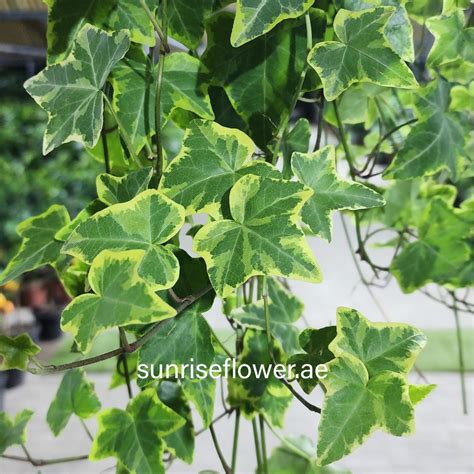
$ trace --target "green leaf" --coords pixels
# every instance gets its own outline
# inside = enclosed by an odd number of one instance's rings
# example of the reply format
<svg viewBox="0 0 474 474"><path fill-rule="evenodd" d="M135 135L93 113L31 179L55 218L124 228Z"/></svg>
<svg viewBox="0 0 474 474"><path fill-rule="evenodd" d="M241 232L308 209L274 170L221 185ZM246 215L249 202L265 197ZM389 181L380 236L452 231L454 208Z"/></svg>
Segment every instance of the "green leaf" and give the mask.
<svg viewBox="0 0 474 474"><path fill-rule="evenodd" d="M325 364L334 358L333 354L329 349L329 345L334 339L336 335L336 326L330 326L317 329L309 328L304 330L299 337L299 343L305 354L301 353L291 356L288 361L288 364L295 364L295 373L299 375L298 382L304 391L309 394L316 387L319 382L318 377L310 378L300 376L305 369L304 365L313 367L317 367L320 364Z"/></svg>
<svg viewBox="0 0 474 474"><path fill-rule="evenodd" d="M50 406L47 413L47 422L52 432L56 437L64 429L73 414L82 419L86 419L96 414L101 409L101 404L94 390L94 386L87 378L83 369L72 369L64 375L55 397Z"/></svg>
<svg viewBox="0 0 474 474"><path fill-rule="evenodd" d="M272 335L280 341L286 354L291 354L295 352L299 349L298 338L299 329L293 325L301 316L303 311L303 303L293 295L278 282L274 279L268 279L268 293L269 301L268 308L270 316L270 326ZM244 326L264 330L266 327L264 305L262 299L256 303L242 306L232 311L231 317Z"/></svg>
<svg viewBox="0 0 474 474"><path fill-rule="evenodd" d="M33 415L33 411L26 409L17 414L14 420L8 416L5 412L0 412L0 455L2 455L8 447L15 445L22 445L26 443L26 426Z"/></svg>
<svg viewBox="0 0 474 474"><path fill-rule="evenodd" d="M465 111L474 112L474 80L467 87L459 85L452 87L451 92L451 98L450 109L454 111Z"/></svg>
<svg viewBox="0 0 474 474"><path fill-rule="evenodd" d="M340 307L337 311L337 336L328 347L335 356L350 354L362 362L370 378L385 371L406 375L412 367L417 356L426 343L426 338L422 332L415 328L406 324L372 323L354 309Z"/></svg>
<svg viewBox="0 0 474 474"><path fill-rule="evenodd" d="M470 247L466 240L469 238L470 224L454 211L453 207L440 198L436 198L431 201L421 218L418 230L418 240L407 245L391 264L391 272L397 279L404 293L410 293L430 282L435 282L439 284L462 284L460 270L469 263L471 256Z"/></svg>
<svg viewBox="0 0 474 474"><path fill-rule="evenodd" d="M152 47L155 43L153 27L145 12L138 2L134 0L83 0L79 3L72 3L68 0L44 0L48 7L48 27L47 31L48 47L48 60L50 64L65 58L71 50L83 26L88 23L100 28L113 31L128 30L132 41ZM153 7L153 0L147 0L148 6Z"/></svg>
<svg viewBox="0 0 474 474"><path fill-rule="evenodd" d="M158 65L152 66L145 57L142 61L127 58L118 64L113 73L112 82L114 93L113 105L125 130L128 134L137 152L144 146L154 130L155 122L156 83L158 71ZM185 53L174 53L167 56L164 65L161 92L161 126L163 127L173 113L178 109L191 112L202 118L209 119L214 118L206 86L202 81L199 70L200 66L199 60Z"/></svg>
<svg viewBox="0 0 474 474"><path fill-rule="evenodd" d="M377 84L384 87L413 88L417 87L417 82L410 70L407 66L392 49L383 33L385 27L395 10L390 7L378 7L360 12L350 12L346 10L339 10L334 20L334 29L339 41L327 41L317 44L310 53L308 59L309 63L316 71L320 77L323 84L324 94L328 101L334 100L353 83L366 82Z"/></svg>
<svg viewBox="0 0 474 474"><path fill-rule="evenodd" d="M208 428L213 418L216 383L216 379L209 377L199 380L182 379L182 384L183 390L187 399L193 403L203 422L203 427Z"/></svg>
<svg viewBox="0 0 474 474"><path fill-rule="evenodd" d="M327 465L339 459L353 451L377 428L381 428L394 435L399 436L411 433L414 428L414 419L413 408L410 400L408 386L402 375L391 372L382 372L370 378L364 364L358 359L346 353L328 363L328 375L322 382L326 390L325 398L319 426L318 443L318 461L320 465Z"/></svg>
<svg viewBox="0 0 474 474"><path fill-rule="evenodd" d="M266 274L317 282L321 281L321 274L302 232L296 223L301 208L311 195L311 191L296 182L267 179L251 175L243 176L230 191L230 210L233 220L227 219L215 221L207 224L200 229L194 239L193 250L203 257L207 265L210 280L217 294L223 297L231 295L235 289L252 276Z"/></svg>
<svg viewBox="0 0 474 474"><path fill-rule="evenodd" d="M87 263L92 263L93 259L103 250L120 250L139 249L142 256L138 271L139 275L159 289L170 288L177 280L179 273L179 266L176 258L170 249L162 245L174 236L180 229L184 222L184 209L156 190L148 190L143 192L130 201L114 205L97 213L82 223L74 230L61 251L74 256Z"/></svg>
<svg viewBox="0 0 474 474"><path fill-rule="evenodd" d="M170 198L185 207L187 214L205 212L218 216L222 199L239 178L247 174L253 174L261 176L277 178L282 175L274 168L262 160L252 161L251 157L255 149L255 145L249 137L239 130L226 128L214 122L194 120L186 133L181 151L166 169L160 184L160 190Z"/></svg>
<svg viewBox="0 0 474 474"><path fill-rule="evenodd" d="M189 464L193 461L195 438L193 421L190 407L184 395L182 387L179 384L168 381L162 381L158 387L158 397L163 403L186 420L185 424L177 430L163 438L167 447L171 453Z"/></svg>
<svg viewBox="0 0 474 474"><path fill-rule="evenodd" d="M129 48L130 42L128 35L123 31L109 34L90 25L85 25L79 32L72 51L68 57L60 62L49 66L38 74L25 82L25 89L42 108L48 112L48 122L43 141L43 153L46 154L62 144L72 141L77 141L89 147L93 147L98 141L103 123L103 94L102 89L112 68L125 54Z"/></svg>
<svg viewBox="0 0 474 474"><path fill-rule="evenodd" d="M463 9L456 9L448 12L444 12L438 16L430 18L426 21L427 28L433 35L435 40L428 56L428 64L434 68L461 59L470 62L474 62L474 54L472 46L474 39L474 27L465 27L465 19Z"/></svg>
<svg viewBox="0 0 474 474"><path fill-rule="evenodd" d="M383 206L385 202L381 195L368 187L353 181L340 179L336 173L335 158L335 150L333 146L327 146L310 154L294 153L292 157L292 168L299 181L314 190L314 194L303 207L302 216L303 222L308 225L313 233L329 241L331 240L332 221L331 215L334 210L357 210Z"/></svg>
<svg viewBox="0 0 474 474"><path fill-rule="evenodd" d="M234 47L240 46L268 32L279 23L286 19L298 17L302 15L311 7L313 0L263 0L259 1L251 0L237 0L236 14L231 36L231 42Z"/></svg>
<svg viewBox="0 0 474 474"><path fill-rule="evenodd" d="M40 352L40 347L34 343L29 335L27 333L12 337L0 334L0 351L1 359L0 370L9 370L11 369L26 370L28 366L29 358Z"/></svg>
<svg viewBox="0 0 474 474"><path fill-rule="evenodd" d="M414 406L423 400L427 396L436 388L437 384L430 384L426 385L409 385L409 394L411 402Z"/></svg>
<svg viewBox="0 0 474 474"><path fill-rule="evenodd" d="M315 448L311 440L303 435L296 437L284 437L283 444L273 450L268 461L268 470L273 474L350 474L350 471L338 469L328 466L317 466L314 453Z"/></svg>
<svg viewBox="0 0 474 474"><path fill-rule="evenodd" d="M57 205L53 205L48 210L43 213L25 220L17 226L17 233L23 238L22 243L17 253L10 261L5 269L0 275L0 285L19 276L24 273L46 264L50 264L54 262L58 259L62 244L55 239L55 233L69 222L69 216L65 207Z"/></svg>
<svg viewBox="0 0 474 474"><path fill-rule="evenodd" d="M98 416L99 428L93 442L90 454L90 460L98 460L109 457L115 457L132 474L160 474L165 472L162 459L165 445L163 437L175 431L185 424L185 419L180 416L161 402L153 388L141 392L128 404L126 410L114 408L102 411Z"/></svg>
<svg viewBox="0 0 474 474"><path fill-rule="evenodd" d="M192 50L197 49L200 43L204 33L204 20L212 13L214 0L202 0L192 3L187 0L174 0L168 3L168 34L180 42L188 48Z"/></svg>
<svg viewBox="0 0 474 474"><path fill-rule="evenodd" d="M293 396L280 380L276 378L274 372L270 371L269 377L262 376L258 378L252 370L248 378L229 378L229 404L234 407L240 407L245 415L251 418L257 413L264 414L273 425L282 427L286 411L291 403ZM243 340L243 350L240 357L240 364L246 364L250 368L255 367L259 370L271 368L274 364L270 356L267 337L264 331L246 330ZM276 340L272 349L276 363L284 363L284 356L281 346ZM247 371L241 373L246 375Z"/></svg>
<svg viewBox="0 0 474 474"><path fill-rule="evenodd" d="M114 31L125 30L129 31L130 38L133 42L145 45L151 47L156 44L153 26L146 13L138 0L115 0L113 7L108 13L100 27L109 30ZM147 0L147 3L153 5L153 0Z"/></svg>
<svg viewBox="0 0 474 474"><path fill-rule="evenodd" d="M228 12L222 12L210 18L206 24L208 39L208 47L200 60L210 74L211 83L224 89L234 109L247 126L246 132L262 150L266 150L270 141L276 136L280 125L291 113L295 92L298 87L305 64L306 46L306 29L304 20L290 20L278 26L271 32L239 48L233 48L229 41L234 16ZM318 9L311 13L314 18L314 33L323 31L325 26L325 14Z"/></svg>
<svg viewBox="0 0 474 474"><path fill-rule="evenodd" d="M84 294L74 299L62 313L61 326L64 331L72 334L80 351L85 352L89 351L96 336L108 328L133 324L145 324L169 318L175 314L175 310L154 293L154 289L141 279L138 274L144 252L137 250L119 252L102 251L94 260L89 271L88 279L91 289L95 294Z"/></svg>
<svg viewBox="0 0 474 474"><path fill-rule="evenodd" d="M465 131L458 114L448 112L450 92L450 84L441 79L437 79L423 89L415 103L415 107L419 121L411 130L402 148L386 171L384 177L390 179L405 179L434 174L447 168L455 179L464 157Z"/></svg>
<svg viewBox="0 0 474 474"><path fill-rule="evenodd" d="M163 379L167 377L166 369L168 365L176 364L178 369L174 368L168 372L170 376L197 378L197 373L191 374L190 369L186 370L184 374L179 373L179 368L186 364L196 368L201 363L207 367L213 363L215 354L212 344L212 331L205 318L191 307L176 317L162 323L158 329L153 335L139 350L139 358L138 365L142 364L154 368L154 374L145 379L139 378L139 386L143 386L152 381L152 376Z"/></svg>
<svg viewBox="0 0 474 474"><path fill-rule="evenodd" d="M372 8L378 6L390 6L396 9L385 26L384 33L392 49L405 61L410 62L414 62L413 28L405 7L406 0L343 0L339 2L343 8L354 11L359 11Z"/></svg>
<svg viewBox="0 0 474 474"><path fill-rule="evenodd" d="M153 174L153 170L150 166L130 173L122 177L118 177L105 173L97 176L96 184L98 197L101 201L110 206L115 204L127 202L139 194L147 189Z"/></svg>
<svg viewBox="0 0 474 474"><path fill-rule="evenodd" d="M291 157L294 152L307 153L309 149L311 135L310 124L306 118L300 118L294 125L292 129L283 136L282 144L283 160L283 168L282 172L284 179L291 179L292 175L291 164Z"/></svg>

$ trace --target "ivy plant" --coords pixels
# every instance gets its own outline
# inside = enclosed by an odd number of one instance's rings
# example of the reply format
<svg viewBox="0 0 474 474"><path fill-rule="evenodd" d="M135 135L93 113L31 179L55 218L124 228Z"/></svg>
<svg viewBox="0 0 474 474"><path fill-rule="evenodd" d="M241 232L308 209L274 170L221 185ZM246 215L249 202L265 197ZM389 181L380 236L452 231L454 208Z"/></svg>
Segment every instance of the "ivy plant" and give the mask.
<svg viewBox="0 0 474 474"><path fill-rule="evenodd" d="M72 337L78 361L47 366L36 357L40 349L27 335L0 336L1 369L27 370L36 375L65 372L58 391L47 412L47 424L58 437L72 416L79 418L91 438L90 452L65 459L35 460L26 449L26 430L33 413L26 408L14 417L0 413L0 455L7 457L9 446L21 445L33 465L115 458L118 473L162 473L175 458L193 463L196 436L209 429L221 467L227 474L239 471L239 426L246 421L253 425L256 472L333 472L329 465L352 453L377 429L399 437L414 432L415 408L435 386L411 384L408 376L427 340L420 330L407 324L376 322L351 308L339 308L336 315L318 315L307 325L302 302L291 291L292 279L318 284L332 268L321 270L308 242L312 239L332 240L337 211L363 284L384 286L393 275L404 294L419 291L452 309L459 329L459 313L474 311L467 289L474 283L473 247L473 94L472 13L467 2L396 2L389 0L314 2L310 0L200 0L196 2L157 0L117 0L73 2L48 0L48 55L46 68L25 82L26 91L49 116L42 149L45 154L74 140L105 167L96 180L97 197L73 217L61 202L18 224L21 246L0 275L0 285L40 266L52 265L72 299L61 315L61 328ZM228 359L236 369L248 365L292 367L286 376L245 377L238 371L223 381L224 411L219 413L215 379L180 373L178 364L225 367ZM104 409L84 368L112 357L118 360L110 387L126 386L128 405ZM291 402L301 403L317 425L312 439L280 435ZM233 452L223 452L213 425L233 417ZM120 342L115 350L90 356L95 339L103 331L116 332ZM219 308L233 338L226 342L205 315L212 306ZM271 456L266 451L265 435L271 430L284 442ZM177 365L173 372L142 375L143 367ZM372 243L393 249L391 260L381 263ZM325 366L326 372L303 378L304 366ZM312 110L314 127L305 118L293 119L302 106ZM91 434L83 420L97 417L98 430ZM310 398L317 389L324 395L321 408Z"/></svg>

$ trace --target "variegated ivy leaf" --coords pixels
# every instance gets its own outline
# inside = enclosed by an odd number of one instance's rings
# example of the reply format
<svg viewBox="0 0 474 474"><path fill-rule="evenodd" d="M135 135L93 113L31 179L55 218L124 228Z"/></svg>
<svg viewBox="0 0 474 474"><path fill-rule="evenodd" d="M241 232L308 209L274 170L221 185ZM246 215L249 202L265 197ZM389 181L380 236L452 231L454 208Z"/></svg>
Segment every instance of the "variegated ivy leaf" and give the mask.
<svg viewBox="0 0 474 474"><path fill-rule="evenodd" d="M156 190L148 190L141 193L133 199L127 202L113 205L95 214L80 224L72 233L64 245L62 251L90 264L99 253L104 250L119 250L140 249L141 260L138 270L139 275L145 279L157 289L170 288L176 281L179 275L179 266L176 258L170 249L162 245L174 236L180 229L184 223L184 209Z"/></svg>
<svg viewBox="0 0 474 474"><path fill-rule="evenodd" d="M109 34L90 25L85 25L80 31L69 56L64 60L48 67L35 76L25 82L25 89L42 108L48 112L48 121L43 142L43 153L46 154L62 144L72 141L78 141L89 147L93 147L98 141L103 123L103 94L102 89L112 68L126 53L130 44L130 40L126 32L122 31Z"/></svg>
<svg viewBox="0 0 474 474"><path fill-rule="evenodd" d="M312 232L329 241L331 240L332 221L331 214L337 210L357 210L383 206L385 202L381 195L368 187L350 180L343 180L337 176L335 164L335 151L333 146L327 146L313 153L294 153L292 157L292 168L299 181L313 189L314 193L302 209L302 221L309 226Z"/></svg>
<svg viewBox="0 0 474 474"><path fill-rule="evenodd" d="M120 62L114 70L112 81L114 92L113 104L116 111L137 152L144 146L155 127L155 108L147 104L155 104L158 65L152 66L144 55L142 61L127 58ZM162 128L173 112L179 109L191 112L202 118L209 119L214 118L206 86L201 80L199 71L200 65L199 60L185 53L174 53L167 56L165 61L161 89L161 122Z"/></svg>
<svg viewBox="0 0 474 474"><path fill-rule="evenodd" d="M318 462L322 465L330 464L353 451L376 429L382 429L393 435L400 436L411 433L414 428L414 413L407 376L417 356L426 343L426 337L416 328L403 324L372 323L355 310L347 308L339 308L337 315L337 335L328 348L337 357L327 364L328 374L321 382L326 390L319 428L318 443Z"/></svg>
<svg viewBox="0 0 474 474"><path fill-rule="evenodd" d="M240 407L243 413L250 418L254 417L256 413L264 414L272 424L279 427L283 426L285 413L292 400L292 395L282 382L276 378L274 373L270 372L269 377L257 376L252 372L248 378L229 378L229 404L234 407ZM257 367L263 371L274 363L270 355L267 337L264 331L246 330L243 340L243 350L240 356L240 364L246 364L250 367ZM275 340L272 350L276 363L285 363L284 356L280 343ZM247 374L243 370L242 374Z"/></svg>
<svg viewBox="0 0 474 474"><path fill-rule="evenodd" d="M55 397L50 406L47 413L47 421L50 428L56 437L64 429L73 413L81 419L86 419L96 414L101 409L101 404L95 393L93 384L86 376L85 372L81 369L72 369L64 375Z"/></svg>
<svg viewBox="0 0 474 474"><path fill-rule="evenodd" d="M468 241L470 235L471 223L466 219L444 200L438 197L430 202L422 216L418 228L418 240L409 243L394 260L391 266L391 272L397 279L403 292L410 293L430 282L435 282L439 284L451 284L463 286L462 279L462 270L468 266L471 259L471 248Z"/></svg>
<svg viewBox="0 0 474 474"><path fill-rule="evenodd" d="M313 0L262 0L258 1L252 0L237 0L236 13L231 38L231 42L234 47L240 46L266 33L283 20L298 17L302 15L311 7Z"/></svg>
<svg viewBox="0 0 474 474"><path fill-rule="evenodd" d="M106 173L98 175L96 180L97 194L99 199L104 203L110 206L115 204L127 202L139 194L147 189L153 174L153 170L150 166L130 173L121 177L117 177Z"/></svg>
<svg viewBox="0 0 474 474"><path fill-rule="evenodd" d="M33 415L33 411L26 409L18 413L14 419L10 418L5 412L0 412L0 455L2 455L8 447L15 445L24 445L26 442L26 426Z"/></svg>
<svg viewBox="0 0 474 474"><path fill-rule="evenodd" d="M359 82L368 82L387 87L410 88L417 88L417 82L409 68L392 49L383 33L386 25L394 12L393 7L377 7L372 9L358 12L351 12L347 10L339 10L334 20L334 29L339 41L327 41L317 44L309 54L308 61L321 78L326 99L330 101L335 99L352 84Z"/></svg>
<svg viewBox="0 0 474 474"><path fill-rule="evenodd" d="M208 428L213 419L216 383L216 378L208 377L203 379L192 380L186 378L181 381L184 394L189 401L193 403L202 420L203 427Z"/></svg>
<svg viewBox="0 0 474 474"><path fill-rule="evenodd" d="M40 347L34 343L29 335L27 333L12 337L0 334L0 370L7 370L11 369L26 370L27 368L30 357L35 355L41 351Z"/></svg>
<svg viewBox="0 0 474 474"><path fill-rule="evenodd" d="M128 403L126 410L114 408L102 411L98 416L99 427L91 448L90 459L94 461L114 456L131 474L164 474L164 467L162 458L165 446L164 437L174 432L185 424L186 420L160 401L155 389L149 389L141 392Z"/></svg>
<svg viewBox="0 0 474 474"><path fill-rule="evenodd" d="M62 313L61 326L64 331L72 334L80 351L85 352L89 351L96 336L105 330L112 327L121 327L133 324L144 324L170 318L176 314L175 310L161 299L154 291L153 287L149 285L139 277L138 272L143 256L143 252L139 250L116 252L104 250L93 261L88 276L88 281L93 293L83 294L73 300Z"/></svg>
<svg viewBox="0 0 474 474"><path fill-rule="evenodd" d="M328 465L353 451L362 444L369 435L377 429L382 429L396 436L408 435L414 431L414 412L409 393L409 387L402 375L392 372L382 372L370 378L363 362L347 353L328 363L328 375L322 382L326 390L324 402L319 425L317 454L319 465Z"/></svg>
<svg viewBox="0 0 474 474"><path fill-rule="evenodd" d="M464 161L465 154L464 150L466 130L461 116L449 111L450 84L440 78L427 85L417 97L415 104L415 109L419 122L413 126L403 146L385 172L384 177L391 179L408 179L421 176L432 175L447 168L455 179Z"/></svg>
<svg viewBox="0 0 474 474"><path fill-rule="evenodd" d="M218 294L222 297L229 296L239 286L252 276L266 274L317 282L321 281L321 274L302 232L297 225L298 215L302 207L311 195L311 191L298 183L280 180L267 179L248 174L235 183L230 193L230 211L232 219L219 220L206 224L195 235L193 249L205 259L211 283Z"/></svg>
<svg viewBox="0 0 474 474"><path fill-rule="evenodd" d="M70 2L70 0L45 0L48 6L48 28L47 32L48 46L48 62L51 64L65 58L73 47L74 42L86 22L103 29L122 30L129 30L132 41L150 46L155 45L153 27L140 4L134 0L82 0L78 2ZM148 6L153 7L153 0L147 0Z"/></svg>
<svg viewBox="0 0 474 474"><path fill-rule="evenodd" d="M232 47L230 37L234 16L229 12L222 12L211 17L206 24L208 39L208 47L200 60L210 74L210 79L213 85L224 88L231 104L239 116L245 123L247 133L262 150L266 150L279 129L279 124L289 116L294 100L294 94L298 87L304 67L307 44L305 19L289 20L279 25L272 31L239 48ZM312 9L310 13L315 42L321 39L325 27L326 15L320 10Z"/></svg>
<svg viewBox="0 0 474 474"><path fill-rule="evenodd" d="M299 329L293 325L301 316L303 311L303 303L282 286L276 279L268 279L268 292L269 302L268 307L270 318L270 326L272 335L280 341L284 350L287 355L291 355L299 349L298 338ZM266 329L264 306L263 301L261 300L253 304L245 305L235 309L231 314L232 318L244 326L263 330Z"/></svg>
<svg viewBox="0 0 474 474"><path fill-rule="evenodd" d="M337 336L328 347L337 358L337 356L349 354L355 357L363 363L370 377L388 371L405 375L410 371L418 354L426 344L426 338L422 332L412 326L404 324L373 323L368 320L360 313L353 309L340 307L337 311Z"/></svg>
<svg viewBox="0 0 474 474"><path fill-rule="evenodd" d="M428 57L428 64L433 67L438 67L460 59L469 62L474 62L474 49L472 46L474 42L474 27L465 27L465 19L463 9L454 9L443 13L438 16L430 18L426 21L426 25L435 38L434 43Z"/></svg>
<svg viewBox="0 0 474 474"><path fill-rule="evenodd" d="M262 160L256 161L250 160L255 149L255 145L249 137L239 130L226 128L214 122L194 120L186 133L181 151L165 170L160 185L160 190L176 202L185 207L187 214L206 212L216 216L221 207L221 201L226 194L239 178L247 174L276 178L282 176L276 169Z"/></svg>
<svg viewBox="0 0 474 474"><path fill-rule="evenodd" d="M48 210L43 213L25 220L17 226L17 232L23 239L20 247L17 253L10 261L5 269L0 275L0 286L8 281L16 278L25 272L29 271L46 264L55 262L59 256L62 243L55 239L55 233L69 222L69 216L65 207L57 205L53 205Z"/></svg>
<svg viewBox="0 0 474 474"><path fill-rule="evenodd" d="M414 58L413 29L406 8L405 9L406 0L340 0L337 2L343 8L354 11L359 11L372 8L378 6L390 6L395 8L394 13L387 22L384 31L385 36L393 49L404 61L413 62Z"/></svg>

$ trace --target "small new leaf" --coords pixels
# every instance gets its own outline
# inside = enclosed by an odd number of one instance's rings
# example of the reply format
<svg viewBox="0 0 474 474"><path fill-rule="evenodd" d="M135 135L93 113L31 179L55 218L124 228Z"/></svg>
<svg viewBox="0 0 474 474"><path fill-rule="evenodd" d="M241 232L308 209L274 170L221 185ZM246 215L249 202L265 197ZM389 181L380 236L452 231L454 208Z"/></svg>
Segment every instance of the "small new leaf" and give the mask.
<svg viewBox="0 0 474 474"><path fill-rule="evenodd" d="M5 269L0 275L0 285L19 276L24 273L46 264L54 263L58 259L62 243L55 239L55 234L69 222L69 216L65 207L58 205L53 205L48 210L41 214L27 219L17 226L17 232L23 239L20 248L17 253L10 261Z"/></svg>
<svg viewBox="0 0 474 474"><path fill-rule="evenodd" d="M47 422L54 435L58 436L68 423L70 418L73 414L82 419L86 419L96 414L101 409L101 404L95 393L93 384L87 378L85 372L81 369L73 369L65 373L55 397L50 406L47 413Z"/></svg>
<svg viewBox="0 0 474 474"><path fill-rule="evenodd" d="M126 410L113 408L102 411L98 416L98 422L99 426L97 434L93 442L90 454L90 460L98 460L113 456L132 474L161 474L165 472L162 458L165 445L163 438L175 431L185 424L186 420L169 408L159 400L155 389L149 389L141 392L128 404Z"/></svg>
<svg viewBox="0 0 474 474"><path fill-rule="evenodd" d="M85 25L79 32L70 55L64 60L49 66L38 74L25 82L25 89L33 98L48 114L48 122L44 136L42 153L46 154L62 144L71 141L78 141L89 147L93 147L98 141L103 123L103 94L102 89L112 68L125 54L129 48L130 40L126 32L122 31L109 34L90 25Z"/></svg>
<svg viewBox="0 0 474 474"><path fill-rule="evenodd" d="M384 35L384 28L395 10L391 7L377 7L372 9L359 12L352 12L342 9L338 11L334 20L334 29L339 41L326 41L318 44L309 52L308 62L316 71L320 77L323 84L324 94L328 101L334 100L353 83L362 82L368 82L387 87L410 88L417 88L417 82L409 68L392 49Z"/></svg>
<svg viewBox="0 0 474 474"><path fill-rule="evenodd" d="M29 335L27 333L12 337L0 334L0 370L9 370L11 369L26 370L28 366L29 358L40 352L40 347L34 343Z"/></svg>
<svg viewBox="0 0 474 474"><path fill-rule="evenodd" d="M321 274L303 234L297 223L299 212L313 192L298 183L280 180L267 179L251 175L243 176L230 191L230 211L233 219L218 220L207 224L200 229L194 239L193 249L205 259L211 283L218 294L223 297L229 296L239 286L252 276L265 274L316 282L321 281Z"/></svg>
<svg viewBox="0 0 474 474"><path fill-rule="evenodd" d="M174 236L180 229L184 223L184 209L156 190L148 190L141 193L133 199L127 202L113 205L97 213L79 225L72 233L64 245L63 252L74 256L87 263L92 263L93 259L103 250L121 250L140 249L142 256L138 271L140 275L157 289L170 288L177 281L179 274L179 266L176 258L171 250L162 245Z"/></svg>
<svg viewBox="0 0 474 474"><path fill-rule="evenodd" d="M357 210L383 206L385 202L380 194L366 186L355 182L339 178L336 172L334 147L327 146L313 153L294 153L292 157L292 168L299 181L312 189L314 193L304 206L302 212L302 221L308 225L313 233L329 241L331 240L332 221L331 214L337 210Z"/></svg>
<svg viewBox="0 0 474 474"><path fill-rule="evenodd" d="M67 306L62 315L61 326L64 331L72 334L80 351L85 352L89 351L96 336L105 330L112 327L121 327L133 324L145 324L169 318L175 315L176 311L166 303L154 292L154 288L141 279L138 274L138 269L142 264L143 252L138 250L118 252L104 251L95 258L91 266L88 277L89 284L94 294L88 293L76 298Z"/></svg>
<svg viewBox="0 0 474 474"><path fill-rule="evenodd" d="M26 426L33 415L33 411L26 409L18 413L14 419L10 418L5 412L0 412L0 455L2 455L8 447L15 445L22 445L26 443Z"/></svg>

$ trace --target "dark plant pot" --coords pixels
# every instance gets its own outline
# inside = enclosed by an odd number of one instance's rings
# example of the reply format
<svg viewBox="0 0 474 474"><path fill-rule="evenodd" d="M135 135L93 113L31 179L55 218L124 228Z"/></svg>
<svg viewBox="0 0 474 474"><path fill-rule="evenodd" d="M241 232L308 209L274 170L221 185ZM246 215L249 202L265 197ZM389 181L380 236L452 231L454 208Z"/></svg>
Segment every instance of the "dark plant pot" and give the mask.
<svg viewBox="0 0 474 474"><path fill-rule="evenodd" d="M8 389L16 387L22 384L24 381L25 376L24 372L15 369L4 371L7 376L5 384L5 388Z"/></svg>
<svg viewBox="0 0 474 474"><path fill-rule="evenodd" d="M55 309L47 308L38 309L33 309L33 313L40 327L39 336L39 341L46 341L53 340L59 338L62 334L60 326L60 311Z"/></svg>

